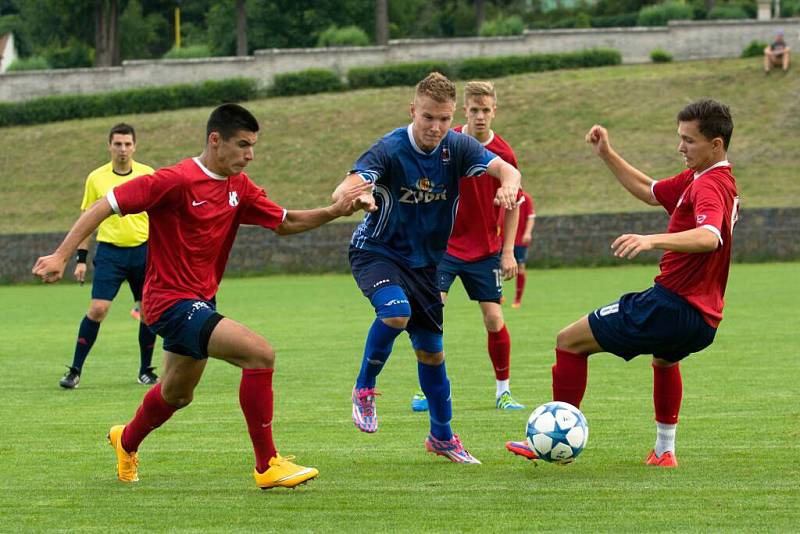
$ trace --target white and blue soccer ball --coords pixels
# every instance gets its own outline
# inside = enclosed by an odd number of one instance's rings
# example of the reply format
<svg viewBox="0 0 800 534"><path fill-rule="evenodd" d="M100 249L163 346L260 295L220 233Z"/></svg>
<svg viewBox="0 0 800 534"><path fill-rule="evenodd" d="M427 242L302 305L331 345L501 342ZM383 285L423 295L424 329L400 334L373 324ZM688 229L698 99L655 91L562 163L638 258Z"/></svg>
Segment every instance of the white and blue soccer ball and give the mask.
<svg viewBox="0 0 800 534"><path fill-rule="evenodd" d="M587 442L589 429L586 418L578 408L566 402L554 401L542 405L534 410L528 420L526 432L529 446L534 450L539 458L548 462L563 464L572 462L583 450Z"/></svg>

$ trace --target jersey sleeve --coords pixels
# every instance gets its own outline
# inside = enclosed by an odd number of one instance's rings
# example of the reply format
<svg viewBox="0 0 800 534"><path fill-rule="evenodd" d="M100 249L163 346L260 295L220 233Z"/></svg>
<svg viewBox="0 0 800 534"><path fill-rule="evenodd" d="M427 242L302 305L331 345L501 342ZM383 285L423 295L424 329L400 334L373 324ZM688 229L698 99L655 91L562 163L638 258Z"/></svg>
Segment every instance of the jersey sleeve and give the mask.
<svg viewBox="0 0 800 534"><path fill-rule="evenodd" d="M532 196L525 191L524 195L527 205L528 203L527 211L528 209L527 218L535 218L536 215L535 206Z"/></svg>
<svg viewBox="0 0 800 534"><path fill-rule="evenodd" d="M669 214L673 213L683 192L686 188L689 182L687 181L692 179L692 171L686 171L672 177L654 182L651 189L655 199L664 207Z"/></svg>
<svg viewBox="0 0 800 534"><path fill-rule="evenodd" d="M84 193L81 205L81 210L84 211L88 209L93 203L99 199L96 189L94 185L94 181L91 174L86 180L84 189Z"/></svg>
<svg viewBox="0 0 800 534"><path fill-rule="evenodd" d="M179 201L183 187L183 181L180 174L169 168L165 168L148 175L142 175L116 187L109 191L107 197L112 207L117 214L124 215L140 213L167 203Z"/></svg>
<svg viewBox="0 0 800 534"><path fill-rule="evenodd" d="M379 140L358 158L350 172L360 174L364 180L374 183L379 179L386 174L389 168L389 161L384 140Z"/></svg>
<svg viewBox="0 0 800 534"><path fill-rule="evenodd" d="M727 215L725 207L724 191L716 184L712 181L708 180L699 180L694 186L692 190L692 202L694 213L696 227L706 228L716 235L722 243L722 231L724 219Z"/></svg>
<svg viewBox="0 0 800 534"><path fill-rule="evenodd" d="M458 174L462 177L471 177L478 176L487 172L488 165L499 156L488 150L480 143L472 137L464 135L456 136L457 142L457 146L461 155L460 159L463 171Z"/></svg>
<svg viewBox="0 0 800 534"><path fill-rule="evenodd" d="M286 216L287 210L277 204L268 198L265 190L251 182L249 178L246 180L247 186L245 197L244 208L242 211L240 222L243 224L256 225L273 230L281 224Z"/></svg>

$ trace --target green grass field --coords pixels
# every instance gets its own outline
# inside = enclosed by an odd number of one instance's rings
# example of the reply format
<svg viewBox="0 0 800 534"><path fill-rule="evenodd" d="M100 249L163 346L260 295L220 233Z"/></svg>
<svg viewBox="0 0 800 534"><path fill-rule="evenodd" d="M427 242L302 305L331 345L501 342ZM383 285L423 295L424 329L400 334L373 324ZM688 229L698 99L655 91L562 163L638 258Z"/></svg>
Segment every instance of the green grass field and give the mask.
<svg viewBox="0 0 800 534"><path fill-rule="evenodd" d="M677 147L675 115L688 101L709 96L730 104L736 125L729 155L734 166L743 207L783 207L800 205L800 181L796 180L797 140L800 134L800 78L795 71L764 77L758 59L697 61L655 65L631 65L519 75L494 80L500 97L495 129L513 145L520 162L525 187L534 195L539 215L631 211L642 210L637 200L619 195L619 185L583 141L586 131L597 122L609 127L613 144L629 162L660 179L683 170ZM139 134L138 159L158 168L201 152L209 107L148 114L121 116L0 129L0 194L5 204L0 216L0 234L67 230L78 214L86 174L109 160L105 139L111 126L122 119L135 125ZM249 175L280 203L291 208L308 208L328 203L331 192L359 155L383 134L408 122L412 87L395 88L254 101L247 103L263 125Z"/></svg>
<svg viewBox="0 0 800 534"><path fill-rule="evenodd" d="M90 290L73 285L0 287L3 383L0 392L0 531L185 531L198 532L377 531L382 532L661 531L796 531L800 518L798 429L800 425L796 303L800 301L799 264L733 265L729 284L726 314L714 346L683 363L685 394L678 434L678 470L657 470L640 463L655 439L651 395L652 374L647 356L628 363L606 354L591 357L588 393L583 406L591 431L587 449L573 466L533 465L503 451L503 441L522 438L528 413L499 413L493 408L494 384L478 309L457 285L447 304L445 345L454 401L454 428L483 466L459 466L424 452L427 417L410 412L409 399L417 387L416 368L407 338L400 338L379 382L381 427L376 435L361 434L351 424L349 397L372 312L350 278L344 275L234 279L223 283L219 309L265 335L277 349L275 430L278 449L320 469L320 478L296 490L257 491L251 477L252 453L237 398L239 371L223 362L211 361L193 403L148 438L141 448L140 483L126 486L115 479L115 456L104 440L109 425L129 421L145 390L134 381L138 362L135 324L128 315L129 295L122 294L103 326L77 391L61 391L56 384L71 356L74 336ZM550 399L550 368L557 329L624 292L649 286L655 266L593 269L532 271L523 309L505 311L513 342L512 383L515 396L531 408Z"/></svg>

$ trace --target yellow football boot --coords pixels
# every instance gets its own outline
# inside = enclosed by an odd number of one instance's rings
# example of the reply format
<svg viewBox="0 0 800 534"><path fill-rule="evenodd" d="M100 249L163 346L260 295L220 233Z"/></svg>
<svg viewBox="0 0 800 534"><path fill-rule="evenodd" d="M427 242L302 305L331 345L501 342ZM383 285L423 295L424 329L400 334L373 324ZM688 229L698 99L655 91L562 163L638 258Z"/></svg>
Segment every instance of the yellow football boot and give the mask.
<svg viewBox="0 0 800 534"><path fill-rule="evenodd" d="M283 487L292 488L318 476L319 471L315 468L301 466L293 463L294 456L283 457L278 455L269 460L269 468L261 474L254 469L254 476L257 486L263 489L269 489L275 487Z"/></svg>
<svg viewBox="0 0 800 534"><path fill-rule="evenodd" d="M108 442L115 450L117 458L117 474L120 481L127 482L136 482L139 480L138 475L138 456L137 452L129 453L124 450L121 443L122 434L125 427L124 425L114 425L110 430L107 436Z"/></svg>

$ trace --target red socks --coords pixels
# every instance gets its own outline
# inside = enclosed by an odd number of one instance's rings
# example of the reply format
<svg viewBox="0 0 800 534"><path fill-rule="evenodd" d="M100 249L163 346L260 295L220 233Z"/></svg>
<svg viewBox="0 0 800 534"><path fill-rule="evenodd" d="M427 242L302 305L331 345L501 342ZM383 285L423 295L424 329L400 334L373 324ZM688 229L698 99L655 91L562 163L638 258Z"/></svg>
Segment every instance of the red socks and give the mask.
<svg viewBox="0 0 800 534"><path fill-rule="evenodd" d="M166 402L161 395L161 383L147 391L141 404L134 417L125 427L121 439L121 443L124 450L130 453L137 451L140 444L149 433L159 427L172 416L177 409Z"/></svg>
<svg viewBox="0 0 800 534"><path fill-rule="evenodd" d="M677 424L682 398L682 381L679 364L669 367L662 367L653 365L654 379L653 395L655 411L655 418L657 422L667 424Z"/></svg>
<svg viewBox="0 0 800 534"><path fill-rule="evenodd" d="M495 372L496 380L508 380L510 371L510 358L511 342L509 334L505 325L502 329L496 332L488 332L488 352Z"/></svg>
<svg viewBox="0 0 800 534"><path fill-rule="evenodd" d="M518 272L516 279L516 289L515 302L520 304L523 293L526 281L526 274L523 272Z"/></svg>
<svg viewBox="0 0 800 534"><path fill-rule="evenodd" d="M239 393L240 406L244 414L256 457L256 470L261 474L269 468L269 460L277 455L272 435L273 401L272 379L274 368L261 368L259 369L243 369Z"/></svg>
<svg viewBox="0 0 800 534"><path fill-rule="evenodd" d="M587 385L588 359L587 355L580 355L556 348L556 363L552 368L552 378L553 400L567 402L579 408Z"/></svg>

